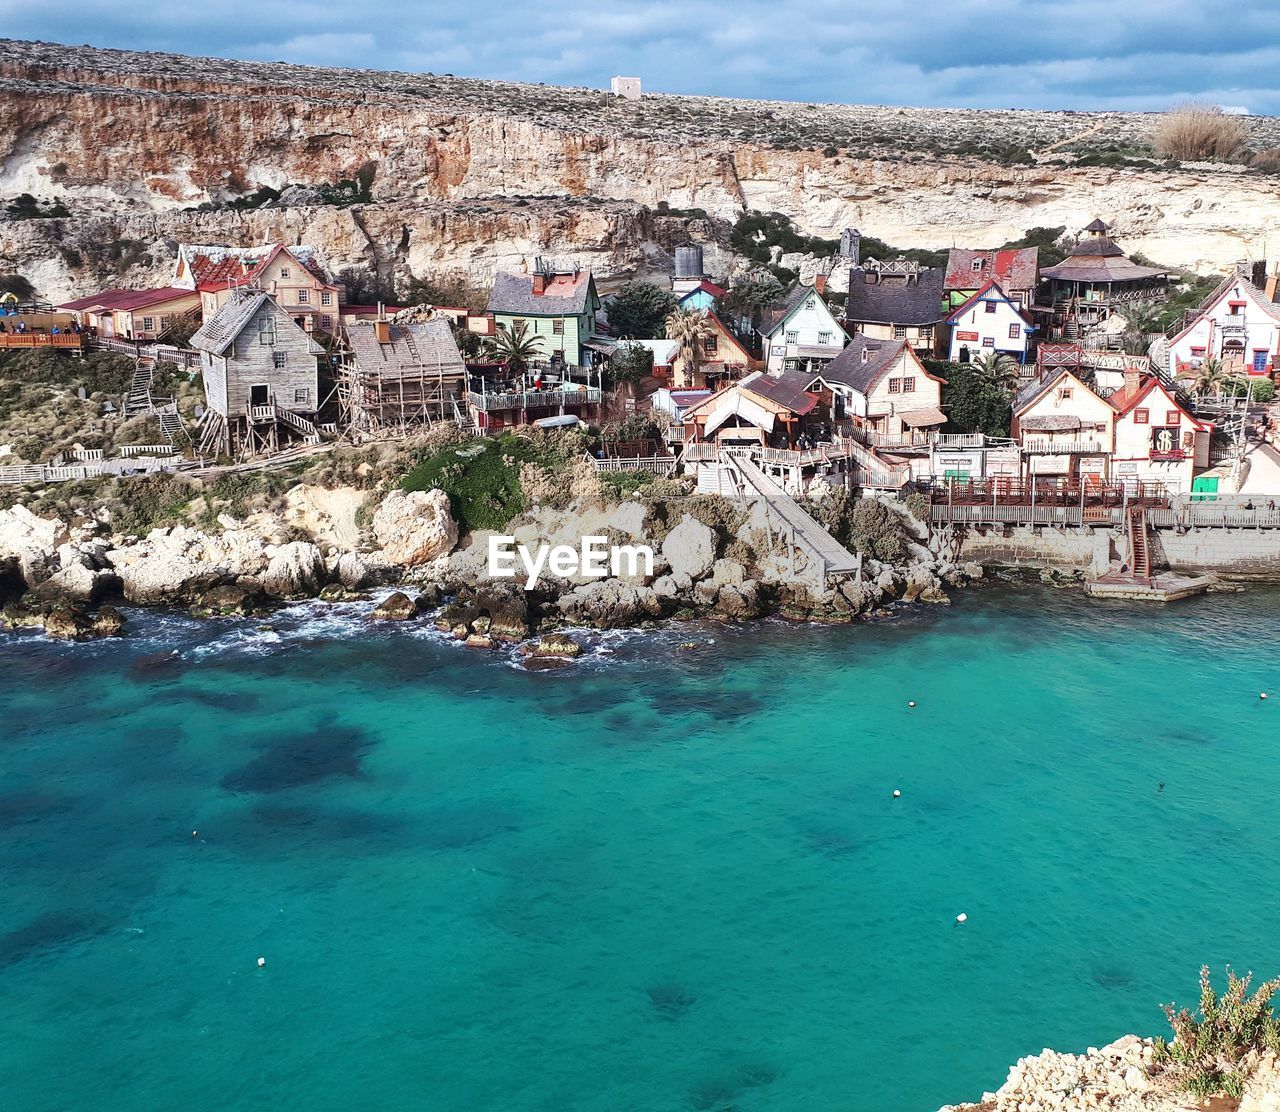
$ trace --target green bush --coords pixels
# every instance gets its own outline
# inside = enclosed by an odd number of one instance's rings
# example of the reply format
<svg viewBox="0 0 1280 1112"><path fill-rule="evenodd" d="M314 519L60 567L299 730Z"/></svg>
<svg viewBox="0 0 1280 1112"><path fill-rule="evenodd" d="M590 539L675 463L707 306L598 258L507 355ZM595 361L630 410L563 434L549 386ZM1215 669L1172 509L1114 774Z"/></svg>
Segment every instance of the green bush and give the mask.
<svg viewBox="0 0 1280 1112"><path fill-rule="evenodd" d="M1239 1098L1247 1078L1245 1068L1253 1054L1267 1052L1280 1054L1280 1019L1271 1011L1270 1000L1280 988L1280 977L1263 983L1250 997L1248 993L1252 975L1238 976L1227 969L1227 986L1220 997L1213 991L1208 966L1200 968L1200 1018L1187 1009L1176 1009L1172 1003L1162 1007L1175 1035L1172 1041L1157 1043L1157 1063L1172 1074L1182 1088L1199 1100L1219 1094Z"/></svg>
<svg viewBox="0 0 1280 1112"><path fill-rule="evenodd" d="M947 363L929 360L926 364L931 372L945 379L946 383L942 388L942 406L948 418L947 431L965 433L981 432L994 437L1009 437L1011 420L1011 398L1007 390L983 376L972 364Z"/></svg>

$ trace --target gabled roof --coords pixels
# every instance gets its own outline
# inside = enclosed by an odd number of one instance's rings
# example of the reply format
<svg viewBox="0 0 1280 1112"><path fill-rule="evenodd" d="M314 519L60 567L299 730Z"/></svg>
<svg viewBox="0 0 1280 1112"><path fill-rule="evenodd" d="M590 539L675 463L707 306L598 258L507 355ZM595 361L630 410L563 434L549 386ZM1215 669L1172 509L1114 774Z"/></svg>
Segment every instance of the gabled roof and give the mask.
<svg viewBox="0 0 1280 1112"><path fill-rule="evenodd" d="M321 283L327 285L333 284L325 270L317 249L308 245L287 246L282 244L271 244L248 248L184 244L179 247L179 264L185 262L193 288L211 292L224 290L236 286L251 285L279 254L283 251Z"/></svg>
<svg viewBox="0 0 1280 1112"><path fill-rule="evenodd" d="M1000 287L998 283L993 280L988 282L948 315L946 319L948 324L954 324L956 318L968 310L972 305L981 300L997 300L1004 301L1026 323L1034 327L1034 322L1028 311L1015 305L1009 295ZM994 298L989 295L994 291Z"/></svg>
<svg viewBox="0 0 1280 1112"><path fill-rule="evenodd" d="M770 336L781 328L791 316L805 304L810 296L816 298L818 304L827 311L837 329L844 332L824 300L813 286L798 286L787 297L781 306L771 311L765 318L762 331L766 337Z"/></svg>
<svg viewBox="0 0 1280 1112"><path fill-rule="evenodd" d="M939 323L944 317L943 303L945 272L940 268L930 268L919 271L916 282L905 284L866 281L867 270L860 268L850 270L849 289L846 305L846 319L851 322L919 326Z"/></svg>
<svg viewBox="0 0 1280 1112"><path fill-rule="evenodd" d="M533 294L533 274L498 273L495 277L487 308L491 312L524 316L574 316L588 312L589 294L595 290L590 270L581 270L574 272L557 273L548 280L544 294Z"/></svg>
<svg viewBox="0 0 1280 1112"><path fill-rule="evenodd" d="M972 289L990 279L997 280L1005 290L1027 290L1035 288L1038 274L1038 247L1027 247L996 250L977 250L954 248L950 250L946 267L945 289L950 290ZM982 261L981 269L974 271L974 260Z"/></svg>
<svg viewBox="0 0 1280 1112"><path fill-rule="evenodd" d="M74 311L94 308L127 311L193 296L193 290L177 287L165 287L145 290L111 289L60 304L56 307L63 310Z"/></svg>
<svg viewBox="0 0 1280 1112"><path fill-rule="evenodd" d="M1048 392L1062 377L1068 373L1069 368L1057 368L1048 377L1034 379L1020 388L1014 396L1011 403L1012 412L1015 416L1031 406Z"/></svg>
<svg viewBox="0 0 1280 1112"><path fill-rule="evenodd" d="M742 381L742 388L753 394L767 399L776 406L801 416L811 411L817 403L817 397L808 391L817 376L796 371L787 371L778 376L756 375Z"/></svg>
<svg viewBox="0 0 1280 1112"><path fill-rule="evenodd" d="M389 325L390 343L382 344L377 339L375 321L355 321L347 328L347 336L361 372L381 374L393 378L424 367L429 373L456 376L465 373L465 366L448 321L443 318L428 321Z"/></svg>
<svg viewBox="0 0 1280 1112"><path fill-rule="evenodd" d="M1172 406L1180 411L1191 424L1202 431L1208 431L1213 425L1199 420L1183 407L1164 385L1156 375L1151 374L1143 376L1135 388L1131 389L1126 387L1114 392L1106 400L1122 419L1126 416L1151 394L1158 389Z"/></svg>
<svg viewBox="0 0 1280 1112"><path fill-rule="evenodd" d="M869 339L863 335L855 335L848 346L819 372L824 381L844 385L864 395L868 394L881 375L896 363L905 351L910 351L910 344L905 340L881 340Z"/></svg>
<svg viewBox="0 0 1280 1112"><path fill-rule="evenodd" d="M223 355L255 318L264 303L269 304L274 311L277 329L284 327L302 331L289 315L282 310L266 292L258 290L244 290L232 295L222 306L191 338L190 347L217 355ZM322 355L325 349L309 337L307 341L309 354Z"/></svg>

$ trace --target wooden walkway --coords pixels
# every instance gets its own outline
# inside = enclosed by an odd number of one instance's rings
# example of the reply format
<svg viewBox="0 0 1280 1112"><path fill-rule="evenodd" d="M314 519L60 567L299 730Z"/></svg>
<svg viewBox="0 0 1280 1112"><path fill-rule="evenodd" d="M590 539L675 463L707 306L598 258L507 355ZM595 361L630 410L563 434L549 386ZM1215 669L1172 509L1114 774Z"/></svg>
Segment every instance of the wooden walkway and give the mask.
<svg viewBox="0 0 1280 1112"><path fill-rule="evenodd" d="M828 576L859 573L862 559L845 549L815 520L798 505L777 482L766 474L748 456L734 453L725 456L726 466L740 479L743 496L762 498L767 513L773 517L790 544L804 553L816 569L815 576L820 590L824 587Z"/></svg>

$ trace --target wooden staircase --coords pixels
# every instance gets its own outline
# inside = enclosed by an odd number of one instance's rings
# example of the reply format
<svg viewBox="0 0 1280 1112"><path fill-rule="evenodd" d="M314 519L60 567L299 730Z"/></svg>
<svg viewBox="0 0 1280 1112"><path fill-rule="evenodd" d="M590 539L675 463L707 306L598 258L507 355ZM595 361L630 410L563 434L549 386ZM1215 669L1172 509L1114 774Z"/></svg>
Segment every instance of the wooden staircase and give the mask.
<svg viewBox="0 0 1280 1112"><path fill-rule="evenodd" d="M154 377L156 363L154 358L149 356L137 356L135 363L135 367L124 403L124 413L126 417L150 413L155 409L150 392Z"/></svg>
<svg viewBox="0 0 1280 1112"><path fill-rule="evenodd" d="M1151 560L1146 509L1139 507L1133 507L1128 510L1129 572L1134 579L1151 580Z"/></svg>

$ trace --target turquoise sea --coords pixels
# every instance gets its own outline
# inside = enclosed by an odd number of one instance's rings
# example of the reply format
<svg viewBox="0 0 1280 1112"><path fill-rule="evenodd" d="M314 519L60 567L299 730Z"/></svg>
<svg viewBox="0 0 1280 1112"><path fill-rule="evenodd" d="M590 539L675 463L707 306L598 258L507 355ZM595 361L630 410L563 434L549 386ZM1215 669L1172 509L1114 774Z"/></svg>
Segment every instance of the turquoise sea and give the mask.
<svg viewBox="0 0 1280 1112"><path fill-rule="evenodd" d="M910 611L885 624L829 629L774 624L593 637L590 657L569 670L532 673L417 629L366 624L363 606L296 606L273 619L276 631L133 611L129 639L68 647L27 636L0 636L0 1099L5 1110L431 1109L436 1110L926 1110L997 1087L1017 1056L1162 1030L1161 1001L1194 1001L1200 963L1279 973L1280 594L1258 589L1160 608L1092 603L1077 593L1008 585L963 593L953 608Z"/></svg>

